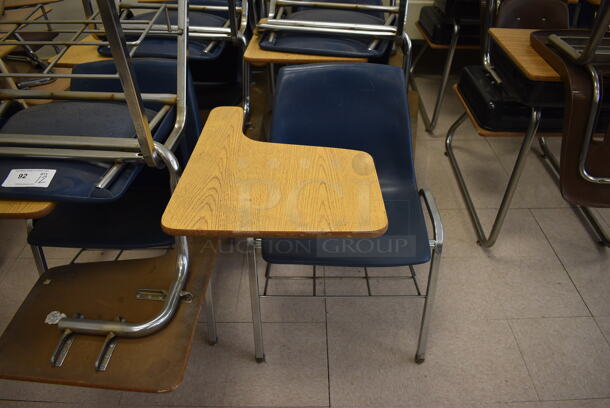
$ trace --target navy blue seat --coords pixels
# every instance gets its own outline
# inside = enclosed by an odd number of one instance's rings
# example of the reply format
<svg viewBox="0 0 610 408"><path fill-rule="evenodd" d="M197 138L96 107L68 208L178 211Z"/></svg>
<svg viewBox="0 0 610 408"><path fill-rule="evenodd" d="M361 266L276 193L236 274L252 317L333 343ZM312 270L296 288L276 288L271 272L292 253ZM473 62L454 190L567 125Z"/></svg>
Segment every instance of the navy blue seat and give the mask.
<svg viewBox="0 0 610 408"><path fill-rule="evenodd" d="M135 249L155 247L166 247L174 244L174 237L166 235L160 227L160 220L169 200L170 192L167 171L150 168L145 168L125 194L118 200L108 203L61 203L48 215L33 222L33 227L27 238L29 244L35 246L99 249Z"/></svg>
<svg viewBox="0 0 610 408"><path fill-rule="evenodd" d="M115 180L105 188L95 187L108 168L102 165L83 161L16 158L1 158L0 163L0 179L4 180L12 168L34 168L55 169L56 173L48 188L0 187L0 197L4 199L21 199L63 202L108 202L118 199L128 188L142 169L142 165L126 164ZM62 135L69 136L117 137L134 138L135 133L126 105L122 103L84 101L80 102L58 102L32 107L14 114L0 129L1 133ZM134 68L141 93L176 93L176 62L171 60L134 60ZM203 126L196 105L190 102L194 100L194 91L191 84L187 90L187 120L179 153L183 160L187 159ZM123 92L119 79L93 79L77 78L72 80L70 89L74 91L95 91ZM74 67L73 72L77 74L93 73L102 74L116 73L113 61L103 61L84 64ZM175 118L175 108L169 111L153 133L153 138L162 143L172 130ZM146 114L150 119L162 106L157 103L145 103Z"/></svg>
<svg viewBox="0 0 610 408"><path fill-rule="evenodd" d="M369 50L369 46L372 40L368 38L339 36L331 36L327 34L323 34L296 32L277 32L274 42L269 41L270 32L266 32L260 41L260 47L267 50L274 51L320 55L375 59L386 58L389 49L390 41L382 40L374 50ZM384 25L383 12L359 11L301 7L284 17L285 20L296 20L361 24ZM377 5L382 5L382 1L376 0L357 1L353 0L339 1L345 3L355 3Z"/></svg>
<svg viewBox="0 0 610 408"><path fill-rule="evenodd" d="M429 241L418 193L412 159L411 134L403 73L399 67L376 64L360 64L290 66L282 68L279 75L271 135L271 142L355 149L368 152L374 159L389 221L388 231L382 237L371 239L264 239L262 249L263 258L270 263L348 266L393 266L418 264L430 261ZM288 104L279 101L294 101Z"/></svg>
<svg viewBox="0 0 610 408"><path fill-rule="evenodd" d="M170 196L168 170L144 167L125 193L119 198L111 202L73 202L59 203L50 215L34 221L32 229L28 235L28 242L44 261L42 250L36 247L50 246L55 247L71 247L95 249L128 249L167 246L174 244L174 238L165 234L161 229L160 220ZM176 62L172 60L137 60L133 61L138 81L142 86L141 92L176 93ZM178 148L177 157L184 166L201 131L202 124L190 74L187 78L187 118L184 132ZM77 78L72 81L72 88L76 90L103 91L121 91L119 80L96 80ZM107 73L114 72L114 65L112 61L105 61L80 65L74 68L74 73ZM172 108L160 126L173 127L175 112ZM144 102L146 108L156 112L161 106L157 103ZM131 123L130 119L126 118L127 123Z"/></svg>

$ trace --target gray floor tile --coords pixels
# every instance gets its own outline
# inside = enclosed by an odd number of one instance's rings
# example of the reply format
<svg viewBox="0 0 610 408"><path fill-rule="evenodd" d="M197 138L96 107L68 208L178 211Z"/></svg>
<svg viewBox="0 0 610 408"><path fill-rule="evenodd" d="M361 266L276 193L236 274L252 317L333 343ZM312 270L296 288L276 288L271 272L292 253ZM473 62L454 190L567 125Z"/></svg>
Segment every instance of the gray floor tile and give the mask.
<svg viewBox="0 0 610 408"><path fill-rule="evenodd" d="M602 332L606 338L609 344L610 344L610 316L607 316L603 317L596 317L595 319Z"/></svg>
<svg viewBox="0 0 610 408"><path fill-rule="evenodd" d="M216 278L215 287L216 317L218 322L252 322L249 288L249 281L244 257L238 254L224 254L218 257L215 273ZM325 322L323 299L289 298L265 298L261 300L262 317L265 322ZM310 281L294 284L294 280L291 284L282 283L270 285L270 293L300 292L298 294L308 294L312 290ZM278 265L271 270L274 275L288 275L292 273L310 273L310 266L305 270L299 270L283 265ZM265 263L261 260L258 264L262 294ZM318 282L319 294L323 291L323 282ZM205 317L204 312L201 319Z"/></svg>
<svg viewBox="0 0 610 408"><path fill-rule="evenodd" d="M120 391L115 391L90 388L76 387L16 381L0 380L0 399L51 402L78 403L78 407L84 404L91 404L86 406L113 406L117 406L121 395Z"/></svg>
<svg viewBox="0 0 610 408"><path fill-rule="evenodd" d="M590 399L586 400L582 400L560 401L555 401L541 402L541 408L610 408L610 399Z"/></svg>
<svg viewBox="0 0 610 408"><path fill-rule="evenodd" d="M0 231L2 231L2 245L0 245L0 268L4 265L5 261L14 258L18 257L25 247L26 241L26 224L24 220L0 219Z"/></svg>
<svg viewBox="0 0 610 408"><path fill-rule="evenodd" d="M418 365L413 362L416 345L418 322L413 316L407 324L383 321L373 321L367 318L352 322L328 320L330 371L331 406L439 406L443 403L492 402L527 400L537 400L537 396L507 322L500 320L482 320L440 328L433 326L425 364Z"/></svg>
<svg viewBox="0 0 610 408"><path fill-rule="evenodd" d="M23 408L27 407L40 408L108 408L119 407L118 402L117 404L95 403L82 403L74 404L70 403L52 402L43 402L21 401L0 400L0 406L4 408Z"/></svg>
<svg viewBox="0 0 610 408"><path fill-rule="evenodd" d="M202 326L196 344L194 344L184 382L179 389L169 394L159 395L124 393L121 404L142 406L163 405L250 406L328 406L328 392L325 325L320 323L273 323L264 325L266 362L257 364L254 360L252 333L252 325L245 323L230 324L222 323L218 325L220 342L213 347L206 345Z"/></svg>
<svg viewBox="0 0 610 408"><path fill-rule="evenodd" d="M610 353L606 341L592 318L551 318L547 319L523 319L510 321L518 343L541 400L559 400L610 396Z"/></svg>
<svg viewBox="0 0 610 408"><path fill-rule="evenodd" d="M494 260L500 257L516 258L521 257L554 257L555 253L529 210L525 209L510 209L508 213L497 242L492 248L483 248L477 245L477 237L466 210L440 210L445 232L445 242L443 256L452 257L465 257L484 256ZM483 227L488 235L497 213L496 209L480 209L479 213Z"/></svg>
<svg viewBox="0 0 610 408"><path fill-rule="evenodd" d="M560 208L569 207L569 205L562 197L556 182L544 163L539 157L537 146L529 154L511 207L516 208ZM499 159L507 174L511 173L514 166L515 160L522 143L521 138L487 138L493 150ZM554 140L549 143L555 143Z"/></svg>
<svg viewBox="0 0 610 408"><path fill-rule="evenodd" d="M493 261L485 260L486 267L491 279L495 299L500 302L508 318L547 317L590 316L589 312L561 263L554 257L542 258L517 257L497 259Z"/></svg>
<svg viewBox="0 0 610 408"><path fill-rule="evenodd" d="M508 174L499 162L494 152L485 139L467 140L456 140L453 144L455 153L474 203L477 208L497 208L500 204L506 183L508 179ZM460 192L448 159L444 155L445 150L444 143L438 142L424 142L417 146L415 162L419 185L432 191L440 208L466 208Z"/></svg>
<svg viewBox="0 0 610 408"><path fill-rule="evenodd" d="M590 309L594 316L610 316L610 249L601 247L593 241L581 220L571 209L564 209L548 210L532 210L537 220L579 291L585 302Z"/></svg>

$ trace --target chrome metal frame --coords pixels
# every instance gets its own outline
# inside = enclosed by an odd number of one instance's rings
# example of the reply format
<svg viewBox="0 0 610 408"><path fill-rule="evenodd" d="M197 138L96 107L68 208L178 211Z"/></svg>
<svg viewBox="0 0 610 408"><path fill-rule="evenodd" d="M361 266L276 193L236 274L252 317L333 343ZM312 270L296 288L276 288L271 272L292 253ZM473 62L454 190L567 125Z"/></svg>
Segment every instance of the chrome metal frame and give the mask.
<svg viewBox="0 0 610 408"><path fill-rule="evenodd" d="M262 298L292 298L296 297L307 298L348 298L385 297L420 298L425 299L424 303L415 361L418 365L425 361L425 357L430 324L436 291L444 238L444 232L440 215L433 197L428 190L423 189L418 193L425 204L429 217L432 222L433 234L433 239L429 241L431 252L430 268L426 293L422 295L413 266L408 264L412 275L397 278L412 279L417 295L376 295L371 292L368 275L359 278L366 279L368 291L367 295L329 295L316 293L316 281L326 279L336 279L332 277L320 277L316 275L316 266L313 266L314 276L281 277L273 277L270 273L270 264L267 265L263 295L259 290L259 280L257 268L256 240L252 238L247 238L247 258L253 329L255 352L255 360L260 363L265 361L263 334L260 300ZM311 279L313 283L313 295L271 295L267 293L268 284L270 279Z"/></svg>
<svg viewBox="0 0 610 408"><path fill-rule="evenodd" d="M426 42L423 47L415 58L410 69L411 72L409 84L414 91L418 94L419 103L419 107L425 127L426 132L432 132L435 128L437 124L445 94L458 41L460 27L454 19L452 34L441 78L441 83L438 90L435 104L431 120L427 111L422 97L417 86L413 73L417 64L421 58L430 47Z"/></svg>
<svg viewBox="0 0 610 408"><path fill-rule="evenodd" d="M467 118L467 114L463 113L453 124L448 131L445 141L446 153L448 157L462 194L469 214L478 238L478 244L484 247L488 248L494 245L499 235L511 203L533 142L540 123L540 110L537 108L532 108L527 132L524 138L509 180L491 230L489 236L486 235L468 189L464 178L453 150L452 144L455 132Z"/></svg>

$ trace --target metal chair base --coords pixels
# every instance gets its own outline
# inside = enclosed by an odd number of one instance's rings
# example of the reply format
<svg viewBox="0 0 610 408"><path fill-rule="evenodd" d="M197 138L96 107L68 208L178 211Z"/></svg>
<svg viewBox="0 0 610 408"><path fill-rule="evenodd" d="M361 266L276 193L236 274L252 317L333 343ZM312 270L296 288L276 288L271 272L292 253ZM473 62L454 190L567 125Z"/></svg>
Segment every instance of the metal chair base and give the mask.
<svg viewBox="0 0 610 408"><path fill-rule="evenodd" d="M463 113L449 129L445 140L446 152L465 202L466 206L477 235L478 239L477 243L483 247L490 248L495 244L506 217L509 208L530 150L540 122L540 110L532 107L530 120L527 132L524 138L513 169L499 209L489 236L486 235L466 184L453 150L452 143L455 132L467 117L467 113Z"/></svg>
<svg viewBox="0 0 610 408"><path fill-rule="evenodd" d="M409 266L411 270L411 275L404 278L412 278L418 295L388 295L384 297L402 297L421 298L425 299L422 316L415 361L418 365L425 361L425 356L429 329L436 290L443 244L443 230L439 213L433 198L427 190L420 190L420 196L422 197L434 226L434 239L429 241L432 252L426 293L422 295L413 267ZM316 279L325 279L315 275L315 267L313 277L295 277L297 278L313 279L313 295L296 295L267 295L267 286L270 276L269 264L266 272L265 286L262 296L259 290L259 281L256 260L256 250L259 246L254 238L247 238L247 254L250 296L251 302L256 363L265 361L260 299L268 297L280 297L287 298L291 297L328 298L340 298L371 297L370 285L368 285L368 274L364 274L367 281L368 295L358 296L340 296L324 295L316 296Z"/></svg>

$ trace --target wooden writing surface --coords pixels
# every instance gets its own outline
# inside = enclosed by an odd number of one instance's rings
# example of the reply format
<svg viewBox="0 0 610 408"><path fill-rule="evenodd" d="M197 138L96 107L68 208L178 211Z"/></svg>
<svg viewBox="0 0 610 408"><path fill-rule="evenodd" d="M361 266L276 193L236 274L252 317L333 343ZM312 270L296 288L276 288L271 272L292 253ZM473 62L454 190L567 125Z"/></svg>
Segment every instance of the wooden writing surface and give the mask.
<svg viewBox="0 0 610 408"><path fill-rule="evenodd" d="M242 132L243 110L238 107L220 107L212 111L187 166L162 218L162 225L167 234L242 237L307 237L332 236L374 237L383 234L387 228L387 217L372 157L364 152L350 150L260 142L249 139Z"/></svg>

